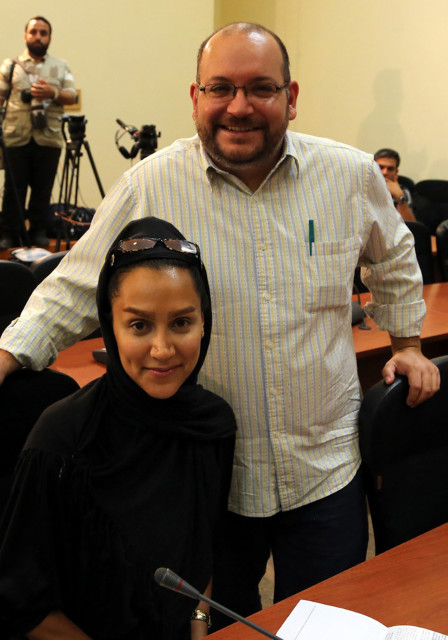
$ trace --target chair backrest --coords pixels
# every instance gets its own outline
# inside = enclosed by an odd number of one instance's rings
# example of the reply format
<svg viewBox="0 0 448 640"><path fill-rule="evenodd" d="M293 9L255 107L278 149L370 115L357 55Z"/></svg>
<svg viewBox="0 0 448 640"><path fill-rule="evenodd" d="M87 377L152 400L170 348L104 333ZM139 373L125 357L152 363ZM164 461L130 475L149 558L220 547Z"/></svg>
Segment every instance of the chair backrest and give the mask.
<svg viewBox="0 0 448 640"><path fill-rule="evenodd" d="M45 256L35 261L31 264L30 268L34 275L38 283L42 282L58 265L68 252L68 250L58 252L50 254L52 255Z"/></svg>
<svg viewBox="0 0 448 640"><path fill-rule="evenodd" d="M8 324L19 315L27 302L31 294L37 285L37 282L33 274L28 267L21 263L4 260L0 260L0 335Z"/></svg>
<svg viewBox="0 0 448 640"><path fill-rule="evenodd" d="M448 219L439 224L436 230L437 254L439 264L439 268L441 277L444 281L448 281Z"/></svg>
<svg viewBox="0 0 448 640"><path fill-rule="evenodd" d="M49 405L79 389L77 382L68 375L49 369L41 371L34 371L24 368L7 377L0 388L0 514L6 502L12 482L14 468L19 454L32 428L41 414Z"/></svg>
<svg viewBox="0 0 448 640"><path fill-rule="evenodd" d="M380 553L448 521L448 414L447 407L448 379L448 355L433 359L441 372L441 390L429 400L412 409L405 404L409 388L407 379L399 375L390 386L381 381L367 391L361 405L359 420L360 448L375 539L376 552Z"/></svg>
<svg viewBox="0 0 448 640"><path fill-rule="evenodd" d="M411 194L412 195L415 188L415 182L410 178L399 174L398 177L398 181L401 186L406 188Z"/></svg>
<svg viewBox="0 0 448 640"><path fill-rule="evenodd" d="M448 218L448 180L424 180L416 183L413 194L413 208L416 219L429 227L431 234L435 234L438 224Z"/></svg>
<svg viewBox="0 0 448 640"><path fill-rule="evenodd" d="M416 221L406 221L406 224L413 234L414 235L416 256L421 270L424 284L431 284L435 282L434 265L432 252L431 237L430 231L423 223Z"/></svg>

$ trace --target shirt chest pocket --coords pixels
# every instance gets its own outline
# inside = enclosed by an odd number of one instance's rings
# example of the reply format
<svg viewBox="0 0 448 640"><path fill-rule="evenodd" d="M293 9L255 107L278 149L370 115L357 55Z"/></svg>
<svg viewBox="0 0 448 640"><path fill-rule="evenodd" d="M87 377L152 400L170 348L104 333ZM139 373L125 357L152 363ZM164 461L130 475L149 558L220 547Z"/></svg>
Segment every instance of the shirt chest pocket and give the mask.
<svg viewBox="0 0 448 640"><path fill-rule="evenodd" d="M359 240L356 236L341 241L331 242L316 242L306 248L307 255L305 272L306 276L304 284L306 305L308 310L313 312L323 309L342 307L350 303L353 291L353 278L359 255Z"/></svg>

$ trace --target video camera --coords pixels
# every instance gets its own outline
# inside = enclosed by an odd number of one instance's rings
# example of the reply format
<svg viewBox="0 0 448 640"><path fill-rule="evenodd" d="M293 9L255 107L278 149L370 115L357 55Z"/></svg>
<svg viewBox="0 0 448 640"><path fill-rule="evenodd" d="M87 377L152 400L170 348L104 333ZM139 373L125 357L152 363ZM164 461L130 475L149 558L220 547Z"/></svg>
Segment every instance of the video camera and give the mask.
<svg viewBox="0 0 448 640"><path fill-rule="evenodd" d="M157 132L155 125L143 125L140 130L131 125L127 125L119 119L116 119L117 124L128 133L129 133L134 141L134 145L129 150L124 147L119 145L119 140L118 131L115 136L115 142L120 153L127 159L134 159L137 155L138 151L140 151L140 160L155 152L158 145L157 139L161 136L161 132Z"/></svg>
<svg viewBox="0 0 448 640"><path fill-rule="evenodd" d="M66 114L64 114L59 118L62 123L62 132L65 140L77 141L81 141L84 139L85 135L87 120L84 115L77 116ZM65 129L65 125L68 125L68 130L69 136L66 135Z"/></svg>

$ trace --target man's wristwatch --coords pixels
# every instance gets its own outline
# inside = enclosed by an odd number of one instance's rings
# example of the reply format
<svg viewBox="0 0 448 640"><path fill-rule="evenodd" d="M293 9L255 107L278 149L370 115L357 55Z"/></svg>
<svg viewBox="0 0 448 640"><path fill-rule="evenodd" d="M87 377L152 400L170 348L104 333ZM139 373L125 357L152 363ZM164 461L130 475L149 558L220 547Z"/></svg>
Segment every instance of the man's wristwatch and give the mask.
<svg viewBox="0 0 448 640"><path fill-rule="evenodd" d="M407 199L405 195L403 195L398 199L394 201L394 202L396 206L400 205L405 204L407 203Z"/></svg>

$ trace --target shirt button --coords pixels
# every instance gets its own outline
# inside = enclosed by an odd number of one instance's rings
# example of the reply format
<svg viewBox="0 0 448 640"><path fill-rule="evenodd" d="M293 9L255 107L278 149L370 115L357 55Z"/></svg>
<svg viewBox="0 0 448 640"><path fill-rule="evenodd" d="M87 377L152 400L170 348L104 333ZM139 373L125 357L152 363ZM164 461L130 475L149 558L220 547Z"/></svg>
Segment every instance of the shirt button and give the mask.
<svg viewBox="0 0 448 640"><path fill-rule="evenodd" d="M264 293L263 296L264 300L268 301L271 300L271 295L268 293Z"/></svg>
<svg viewBox="0 0 448 640"><path fill-rule="evenodd" d="M266 249L266 245L262 244L261 246L260 244L260 251L264 252Z"/></svg>
<svg viewBox="0 0 448 640"><path fill-rule="evenodd" d="M266 344L266 347L269 349L273 349L274 347L274 343L272 341L268 341Z"/></svg>

